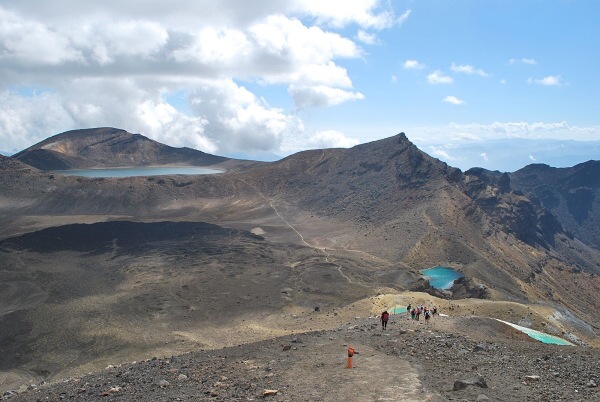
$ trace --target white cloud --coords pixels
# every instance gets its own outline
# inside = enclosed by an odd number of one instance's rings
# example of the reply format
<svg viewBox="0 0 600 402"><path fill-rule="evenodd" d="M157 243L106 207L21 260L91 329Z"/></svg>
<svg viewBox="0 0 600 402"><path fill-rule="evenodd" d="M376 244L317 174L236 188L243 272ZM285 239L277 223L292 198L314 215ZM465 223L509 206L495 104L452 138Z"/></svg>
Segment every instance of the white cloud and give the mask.
<svg viewBox="0 0 600 402"><path fill-rule="evenodd" d="M398 24L402 24L407 20L410 15L412 11L409 9L408 8L399 18L398 16L397 22Z"/></svg>
<svg viewBox="0 0 600 402"><path fill-rule="evenodd" d="M291 2L292 6L300 11L315 17L319 23L339 28L346 26L353 23L365 28L382 29L389 28L404 21L397 19L392 9L383 2L375 0L349 1L345 0L296 0Z"/></svg>
<svg viewBox="0 0 600 402"><path fill-rule="evenodd" d="M0 7L0 50L0 62L5 63L44 65L56 65L66 62L82 62L82 54L77 50L73 48L71 40L66 34L36 21L23 18Z"/></svg>
<svg viewBox="0 0 600 402"><path fill-rule="evenodd" d="M232 81L214 80L197 87L191 95L191 103L196 112L207 120L203 135L217 146L219 150L229 152L237 150L262 151L277 149L285 134L295 134L303 129L303 125L296 116L286 114L280 109L271 107L245 88L239 86Z"/></svg>
<svg viewBox="0 0 600 402"><path fill-rule="evenodd" d="M416 142L427 145L445 143L449 141L460 142L477 142L498 139L512 138L535 139L562 139L567 138L579 141L600 141L600 126L583 127L571 125L566 122L522 122L496 122L489 124L480 124L476 123L464 124L451 123L446 125L435 127L417 127L407 128L405 132L410 133L410 138Z"/></svg>
<svg viewBox="0 0 600 402"><path fill-rule="evenodd" d="M375 34L367 32L363 30L359 30L357 33L356 38L359 41L366 44L371 45L378 43L377 36Z"/></svg>
<svg viewBox="0 0 600 402"><path fill-rule="evenodd" d="M396 75L392 75L391 78L391 82L393 83L397 83L397 77Z"/></svg>
<svg viewBox="0 0 600 402"><path fill-rule="evenodd" d="M144 134L171 145L190 146L214 153L236 151L236 147L276 151L286 136L302 135L303 123L294 112L306 108L332 106L365 97L354 89L350 76L338 60L364 57L363 51L356 42L335 29L354 25L358 40L364 43L377 43L376 31L399 25L409 17L410 9L398 18L389 2L378 0L352 1L291 0L287 2L267 0L258 3L233 0L184 0L175 5L157 1L127 2L112 0L93 2L10 0L10 12L5 2L0 7L0 92L0 141L5 149L21 149L58 132L81 127L113 126ZM288 111L272 106L248 90L254 84L265 87L275 85L286 87L294 105ZM166 101L171 93L182 93L188 105L180 111ZM19 88L45 88L43 93L21 93Z"/></svg>
<svg viewBox="0 0 600 402"><path fill-rule="evenodd" d="M146 21L121 21L103 25L96 24L83 26L80 32L71 34L73 45L84 53L91 50L91 58L103 65L115 62L117 57L138 56L147 60L163 48L169 38L169 33L158 23Z"/></svg>
<svg viewBox="0 0 600 402"><path fill-rule="evenodd" d="M42 93L33 98L22 96L10 91L2 91L0 97L0 141L3 145L3 149L13 151L21 150L58 132L62 131L62 127L72 126L74 122L70 113L61 106L61 96L55 93Z"/></svg>
<svg viewBox="0 0 600 402"><path fill-rule="evenodd" d="M479 154L484 161L488 161L489 160L488 156L486 152L481 153Z"/></svg>
<svg viewBox="0 0 600 402"><path fill-rule="evenodd" d="M460 126L456 127L452 127L459 129L455 131L454 130L450 138L451 140L456 141L477 141L481 140L481 137L474 133L469 131L462 131L460 130ZM464 128L467 129L469 128Z"/></svg>
<svg viewBox="0 0 600 402"><path fill-rule="evenodd" d="M318 149L323 148L349 148L359 144L359 140L352 138L346 137L343 133L336 130L326 130L322 131L319 131L314 134L308 139L307 144L309 148L314 148Z"/></svg>
<svg viewBox="0 0 600 402"><path fill-rule="evenodd" d="M294 100L296 107L300 110L313 107L317 107L334 106L350 100L359 100L364 99L364 95L358 92L353 92L338 88L333 88L322 85L309 86L299 85L291 85L288 90L288 91Z"/></svg>
<svg viewBox="0 0 600 402"><path fill-rule="evenodd" d="M443 102L449 103L455 105L461 105L465 103L464 101L454 96L446 96L443 100Z"/></svg>
<svg viewBox="0 0 600 402"><path fill-rule="evenodd" d="M416 60L405 60L405 62L403 64L403 68L407 70L413 70L423 69L425 66L425 64L421 63Z"/></svg>
<svg viewBox="0 0 600 402"><path fill-rule="evenodd" d="M519 59L511 58L508 63L512 65L515 64L524 64L533 65L537 64L536 60L531 58L523 58Z"/></svg>
<svg viewBox="0 0 600 402"><path fill-rule="evenodd" d="M251 52L251 45L247 38L245 33L235 29L206 27L197 32L191 33L192 39L190 43L176 49L172 53L172 59L180 63L191 62L200 66L205 66L215 69L219 66L232 68Z"/></svg>
<svg viewBox="0 0 600 402"><path fill-rule="evenodd" d="M453 82L453 78L444 74L441 70L437 70L427 76L427 79L430 84L450 84Z"/></svg>
<svg viewBox="0 0 600 402"><path fill-rule="evenodd" d="M536 84L546 86L559 86L564 85L562 79L560 75L555 75L557 76L548 76L541 79L535 79L530 77L527 81L530 84Z"/></svg>
<svg viewBox="0 0 600 402"><path fill-rule="evenodd" d="M285 78L284 82L298 83L301 85L321 85L329 87L348 88L352 88L352 83L347 73L346 69L339 66L332 62L325 64L306 64L302 71L295 71L291 73ZM273 82L277 82L274 78Z"/></svg>
<svg viewBox="0 0 600 402"><path fill-rule="evenodd" d="M354 42L336 33L326 31L316 26L306 27L300 20L280 15L268 16L265 20L251 26L248 30L257 46L260 56L273 56L277 59L282 58L291 63L325 63L335 58L353 58L361 56L361 51Z"/></svg>
<svg viewBox="0 0 600 402"><path fill-rule="evenodd" d="M451 65L451 70L458 73L462 73L471 75L474 74L482 77L486 77L490 75L482 69L478 69L470 65L458 65L453 62Z"/></svg>
<svg viewBox="0 0 600 402"><path fill-rule="evenodd" d="M94 2L73 2L69 0L54 0L50 2L40 2L36 0L21 0L15 1L11 1L11 8L34 17L62 24L69 23L74 16L78 23L89 18L107 18L113 15L120 15L124 19L143 18L162 21L170 25L177 25L183 29L188 29L209 18L217 25L226 26L245 26L261 19L266 15L283 14L312 19L314 23L340 28L352 24L365 28L385 29L400 23L390 3L378 0L347 1L343 0L291 0L283 2L279 0L263 0L259 2L241 2L237 0L181 0L175 3L160 1L137 1L105 0L100 3Z"/></svg>
<svg viewBox="0 0 600 402"><path fill-rule="evenodd" d="M448 161L454 161L458 159L454 157L449 154L447 150L442 147L431 146L433 147L429 147L429 154L432 156Z"/></svg>
<svg viewBox="0 0 600 402"><path fill-rule="evenodd" d="M5 105L0 111L0 142L13 144L15 149L22 149L49 136L70 128L109 126L124 128L132 132L138 132L156 140L174 146L188 146L212 153L224 153L242 149L250 151L257 150L263 151L277 149L285 135L296 135L304 130L303 123L296 117L285 113L280 109L271 107L246 89L237 85L232 81L215 80L189 82L194 89L190 94L191 107L195 113L191 116L177 110L163 99L163 91L141 82L128 82L127 78L119 81L111 79L80 79L61 88L61 92L69 95L64 97L55 93L45 93L32 97L6 92L0 96L0 104Z"/></svg>
<svg viewBox="0 0 600 402"><path fill-rule="evenodd" d="M536 160L536 158L532 155L531 154L528 156L529 160L531 160L533 162L537 161Z"/></svg>

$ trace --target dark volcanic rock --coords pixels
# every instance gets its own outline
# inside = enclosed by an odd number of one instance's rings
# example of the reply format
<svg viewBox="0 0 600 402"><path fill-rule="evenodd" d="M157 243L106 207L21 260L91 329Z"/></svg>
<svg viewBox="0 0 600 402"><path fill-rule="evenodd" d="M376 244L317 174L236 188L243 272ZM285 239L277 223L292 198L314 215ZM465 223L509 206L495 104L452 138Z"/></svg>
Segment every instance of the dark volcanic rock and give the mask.
<svg viewBox="0 0 600 402"><path fill-rule="evenodd" d="M570 168L553 168L549 166L540 164L530 165L510 175L513 188L519 190L533 198L538 199L541 205L553 215L563 228L582 241L600 250L600 226L594 223L600 221L600 161L589 161Z"/></svg>
<svg viewBox="0 0 600 402"><path fill-rule="evenodd" d="M23 171L30 172L36 171L38 170L29 165L21 162L9 157L3 156L5 155L0 155L0 171L9 172Z"/></svg>
<svg viewBox="0 0 600 402"><path fill-rule="evenodd" d="M410 285L409 290L416 292L422 292L430 294L434 296L442 298L446 298L447 296L445 293L433 287L427 279L421 277L417 281Z"/></svg>
<svg viewBox="0 0 600 402"><path fill-rule="evenodd" d="M481 168L473 168L464 173L467 178L465 181L467 194L485 211L504 227L506 231L513 234L522 241L532 246L539 245L545 247L554 246L554 239L556 234L563 232L562 227L557 219L542 206L518 191L511 191L511 180L507 173L491 172Z"/></svg>
<svg viewBox="0 0 600 402"><path fill-rule="evenodd" d="M479 376L476 377L471 379L464 379L455 381L453 388L454 391L458 391L466 388L469 386L476 386L482 388L488 388L487 384L483 377Z"/></svg>
<svg viewBox="0 0 600 402"><path fill-rule="evenodd" d="M144 247L158 241L168 239L172 241L183 241L187 239L196 237L200 242L206 239L231 236L247 236L259 239L263 239L248 232L223 228L219 226L201 222L159 222L143 223L127 221L113 221L91 224L76 224L53 227L11 238L0 240L0 248L26 249L34 252L47 253L65 251L94 252L106 252L112 248L119 247L121 253L131 253L133 249L137 249L139 253L144 253Z"/></svg>
<svg viewBox="0 0 600 402"><path fill-rule="evenodd" d="M484 286L480 284L476 284L473 279L469 278L463 276L463 277L457 279L454 283L450 290L452 293L452 298L455 299L468 298L472 298L485 299L489 297L488 293L488 289Z"/></svg>

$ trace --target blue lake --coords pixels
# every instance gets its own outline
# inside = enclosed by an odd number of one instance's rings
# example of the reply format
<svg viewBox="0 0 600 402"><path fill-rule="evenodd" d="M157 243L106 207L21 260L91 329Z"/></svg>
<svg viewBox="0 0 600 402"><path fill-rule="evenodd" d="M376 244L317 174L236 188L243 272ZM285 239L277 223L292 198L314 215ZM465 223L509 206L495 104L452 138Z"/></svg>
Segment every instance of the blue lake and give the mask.
<svg viewBox="0 0 600 402"><path fill-rule="evenodd" d="M497 320L506 324L526 334L532 338L537 340L543 343L548 344L565 345L574 346L573 343L559 337L547 334L540 331L535 330L525 327L520 326L512 323L497 319Z"/></svg>
<svg viewBox="0 0 600 402"><path fill-rule="evenodd" d="M442 290L451 288L455 280L461 278L463 275L451 268L439 266L420 271L423 275L427 277L430 283L434 288Z"/></svg>
<svg viewBox="0 0 600 402"><path fill-rule="evenodd" d="M180 166L182 167L173 166L169 167L143 167L121 168L86 169L59 170L54 172L56 173L66 175L90 177L119 178L127 177L144 176L177 175L200 175L222 173L222 170L211 169L203 167L187 166Z"/></svg>

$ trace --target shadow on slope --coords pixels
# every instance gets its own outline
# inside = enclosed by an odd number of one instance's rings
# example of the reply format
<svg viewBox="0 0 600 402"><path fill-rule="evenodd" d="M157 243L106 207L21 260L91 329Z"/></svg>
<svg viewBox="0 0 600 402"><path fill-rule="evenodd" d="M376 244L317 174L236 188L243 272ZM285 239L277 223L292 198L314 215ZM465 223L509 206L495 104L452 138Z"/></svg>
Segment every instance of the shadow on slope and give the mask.
<svg viewBox="0 0 600 402"><path fill-rule="evenodd" d="M103 253L116 248L128 253L133 249L141 251L152 243L163 240L178 241L176 240L192 239L201 244L217 237L240 236L261 240L262 238L251 233L237 230L227 229L216 225L200 222L158 222L144 223L125 221L112 221L92 224L76 224L53 227L11 238L0 241L0 248L8 248L26 250L41 253L49 253L63 251L70 251ZM209 248L204 251L209 252Z"/></svg>
<svg viewBox="0 0 600 402"><path fill-rule="evenodd" d="M288 320L291 327L302 331L305 321L298 321L294 315L312 311L318 305L323 315L333 314L335 309L365 297L381 284L377 278L357 279L357 273L366 269L362 260L343 259L344 271L337 265L325 261L322 253L312 248L285 243L272 243L247 231L230 229L201 222L166 222L146 223L115 221L87 225L77 224L50 228L0 241L0 278L6 291L0 294L0 305L9 306L0 315L0 346L3 357L0 361L0 378L18 378L18 384L101 368L116 361L127 361L159 355L170 355L202 348L214 348L268 338L281 333L281 320ZM30 297L21 297L25 292L32 292ZM0 388L13 385L0 383Z"/></svg>

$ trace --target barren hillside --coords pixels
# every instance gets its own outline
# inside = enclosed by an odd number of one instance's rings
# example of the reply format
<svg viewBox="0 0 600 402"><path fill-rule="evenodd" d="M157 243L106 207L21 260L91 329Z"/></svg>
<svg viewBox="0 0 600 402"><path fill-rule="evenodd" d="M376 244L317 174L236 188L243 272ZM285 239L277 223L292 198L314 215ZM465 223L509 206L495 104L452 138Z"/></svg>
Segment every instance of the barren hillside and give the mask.
<svg viewBox="0 0 600 402"><path fill-rule="evenodd" d="M251 161L242 161L209 154L190 148L175 148L154 141L140 134L133 134L124 130L107 127L99 128L74 130L55 135L16 154L12 157L44 171L86 168L165 165L181 165L231 167L249 165Z"/></svg>
<svg viewBox="0 0 600 402"><path fill-rule="evenodd" d="M164 356L200 349L211 349L319 329L330 329L357 315L367 316L388 305L374 303L373 298L387 292L402 300L413 289L425 301L433 293L450 306L464 305L454 315L478 315L511 320L518 305L518 320L531 327L565 336L581 345L599 346L600 250L594 239L591 220L599 213L596 198L584 204L585 214L568 199L578 192L597 193L598 184L585 168L570 170L551 191L563 192L556 208L534 196L535 180L474 169L464 173L424 154L402 134L349 149L331 149L302 152L273 163L262 163L216 175L194 176L184 175L100 179L66 176L35 169L12 158L0 157L0 278L2 305L0 344L10 357L2 360L3 387L30 379L49 379L103 367L108 362L135 360L152 354ZM418 270L438 265L452 266L466 277L449 292L441 293L425 285ZM573 230L562 211L570 207L581 229ZM110 153L102 150L93 157L109 158ZM63 136L65 149L71 149L67 136Z"/></svg>

